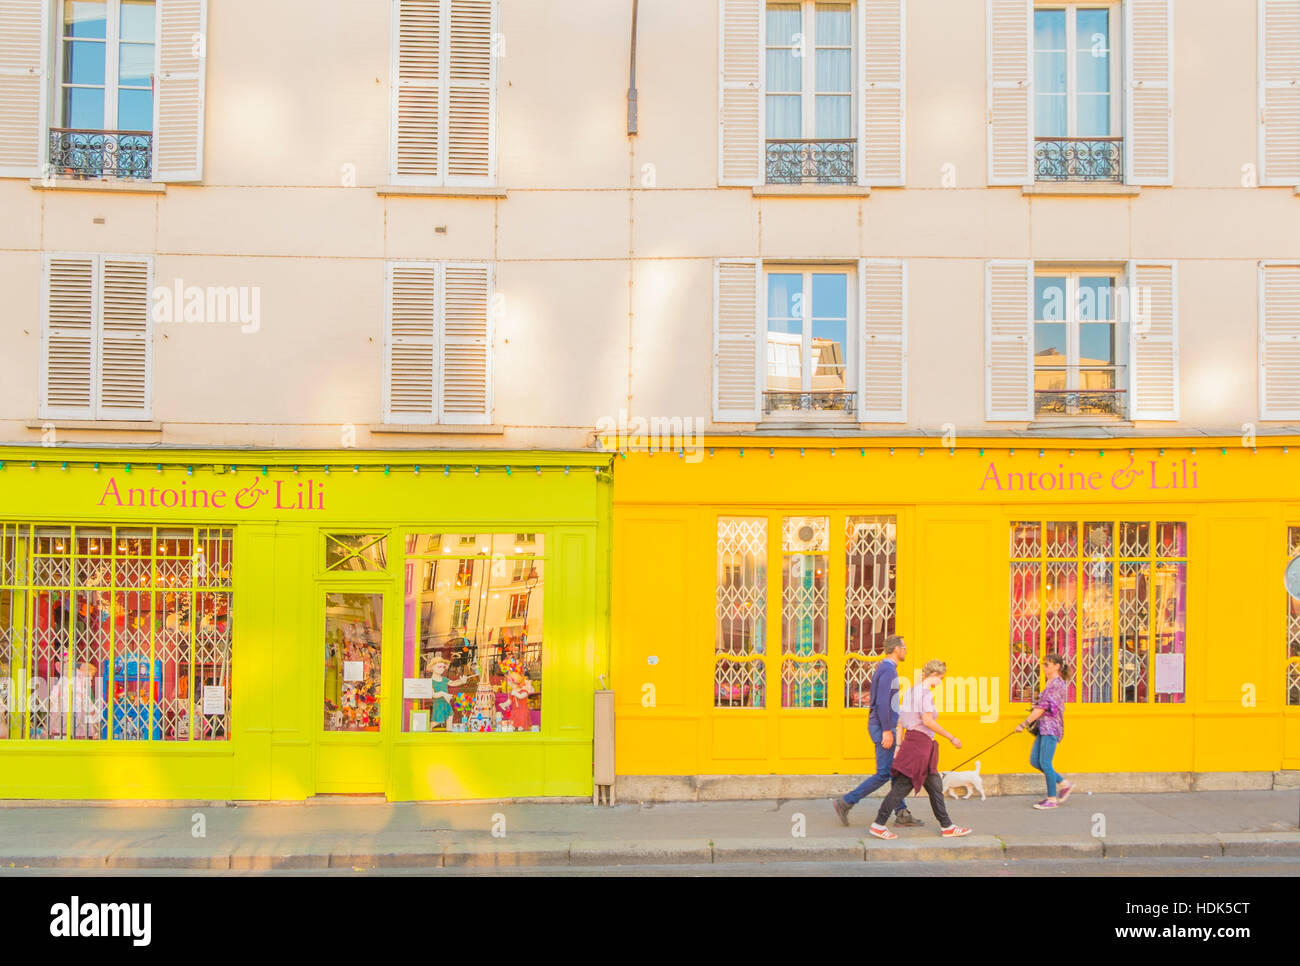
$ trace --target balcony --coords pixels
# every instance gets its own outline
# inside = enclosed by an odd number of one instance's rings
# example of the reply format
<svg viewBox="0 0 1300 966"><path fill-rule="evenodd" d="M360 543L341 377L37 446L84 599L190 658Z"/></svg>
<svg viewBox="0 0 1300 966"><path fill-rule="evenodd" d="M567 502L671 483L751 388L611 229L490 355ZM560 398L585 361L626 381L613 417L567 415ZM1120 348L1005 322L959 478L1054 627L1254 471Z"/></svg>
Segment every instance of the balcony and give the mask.
<svg viewBox="0 0 1300 966"><path fill-rule="evenodd" d="M1038 182L1123 183L1124 174L1123 153L1123 138L1108 137L1104 138L1036 138L1034 155L1035 177Z"/></svg>
<svg viewBox="0 0 1300 966"><path fill-rule="evenodd" d="M1036 417L1076 417L1106 419L1122 419L1127 417L1127 389L1119 388L1120 376L1124 367L1063 367L1049 369L1035 368L1034 412ZM1072 383L1079 388L1066 388Z"/></svg>
<svg viewBox="0 0 1300 966"><path fill-rule="evenodd" d="M49 135L49 171L54 178L95 179L112 178L119 179L150 180L152 171L152 131L121 131L51 128Z"/></svg>
<svg viewBox="0 0 1300 966"><path fill-rule="evenodd" d="M776 413L827 413L850 414L855 412L857 407L856 392L834 391L792 392L786 391L764 391L764 415Z"/></svg>
<svg viewBox="0 0 1300 966"><path fill-rule="evenodd" d="M826 140L780 140L768 140L766 148L766 180L767 184L792 185L804 184L845 185L856 185L856 140L848 139Z"/></svg>

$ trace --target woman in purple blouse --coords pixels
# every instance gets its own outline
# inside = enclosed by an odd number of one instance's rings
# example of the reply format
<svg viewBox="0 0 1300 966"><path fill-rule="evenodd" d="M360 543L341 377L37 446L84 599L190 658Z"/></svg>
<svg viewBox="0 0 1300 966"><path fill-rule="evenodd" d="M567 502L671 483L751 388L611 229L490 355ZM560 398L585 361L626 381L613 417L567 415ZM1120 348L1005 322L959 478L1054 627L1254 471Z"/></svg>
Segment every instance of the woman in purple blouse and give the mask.
<svg viewBox="0 0 1300 966"><path fill-rule="evenodd" d="M1030 761L1031 766L1044 773L1047 785L1047 798L1035 803L1033 807L1040 810L1053 809L1065 802L1073 789L1073 783L1066 780L1054 770L1053 759L1057 746L1063 739L1063 713L1068 694L1067 680L1070 670L1062 656L1056 653L1049 653L1043 658L1047 683L1029 717L1015 731L1021 731L1033 722L1038 721L1038 733L1034 741Z"/></svg>

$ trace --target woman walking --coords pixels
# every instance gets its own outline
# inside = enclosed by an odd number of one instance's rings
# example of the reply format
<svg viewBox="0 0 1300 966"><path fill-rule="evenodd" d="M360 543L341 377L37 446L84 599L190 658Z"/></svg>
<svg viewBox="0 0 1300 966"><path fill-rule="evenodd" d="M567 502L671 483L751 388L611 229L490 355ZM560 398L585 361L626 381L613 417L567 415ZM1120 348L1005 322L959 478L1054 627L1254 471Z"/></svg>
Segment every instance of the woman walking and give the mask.
<svg viewBox="0 0 1300 966"><path fill-rule="evenodd" d="M1070 669L1062 656L1054 652L1044 656L1044 665L1047 684L1028 718L1017 727L1019 732L1035 722L1039 723L1030 758L1030 765L1045 774L1048 797L1035 803L1033 807L1041 810L1054 809L1066 801L1073 789L1073 783L1067 781L1054 770L1053 760L1057 747L1063 738L1063 713L1068 694L1067 681Z"/></svg>
<svg viewBox="0 0 1300 966"><path fill-rule="evenodd" d="M891 787L869 831L871 835L883 839L894 839L898 836L885 826L889 816L914 789L925 788L943 837L958 837L970 834L972 829L954 825L947 812L942 790L942 780L937 772L938 748L936 734L946 738L959 750L962 742L938 724L936 704L932 690L946 675L946 663L934 659L923 666L921 683L911 688L900 702L899 723L906 731L902 744L893 762Z"/></svg>

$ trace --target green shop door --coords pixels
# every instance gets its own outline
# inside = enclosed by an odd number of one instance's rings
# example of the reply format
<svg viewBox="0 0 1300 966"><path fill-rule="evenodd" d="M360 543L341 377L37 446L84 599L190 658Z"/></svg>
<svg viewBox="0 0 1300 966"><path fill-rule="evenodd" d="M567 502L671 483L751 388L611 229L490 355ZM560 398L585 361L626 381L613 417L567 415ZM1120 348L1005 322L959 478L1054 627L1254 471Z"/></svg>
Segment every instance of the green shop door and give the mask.
<svg viewBox="0 0 1300 966"><path fill-rule="evenodd" d="M318 585L319 615L315 624L321 635L318 653L323 655L322 673L318 679L323 693L316 760L316 793L321 794L385 793L388 785L390 713L396 706L383 688L388 629L393 626L386 618L392 585L351 581Z"/></svg>

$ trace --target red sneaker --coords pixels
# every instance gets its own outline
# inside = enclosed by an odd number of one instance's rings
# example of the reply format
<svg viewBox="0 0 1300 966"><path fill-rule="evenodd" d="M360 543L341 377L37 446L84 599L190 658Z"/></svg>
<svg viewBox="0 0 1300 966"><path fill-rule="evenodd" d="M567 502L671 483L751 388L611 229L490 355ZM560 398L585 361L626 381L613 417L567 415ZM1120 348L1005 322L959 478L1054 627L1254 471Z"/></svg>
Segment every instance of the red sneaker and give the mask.
<svg viewBox="0 0 1300 966"><path fill-rule="evenodd" d="M958 837L971 835L972 829L955 825L951 825L941 830L942 837Z"/></svg>
<svg viewBox="0 0 1300 966"><path fill-rule="evenodd" d="M869 829L870 834L875 837L886 840L896 839L898 836L886 827L872 823Z"/></svg>

